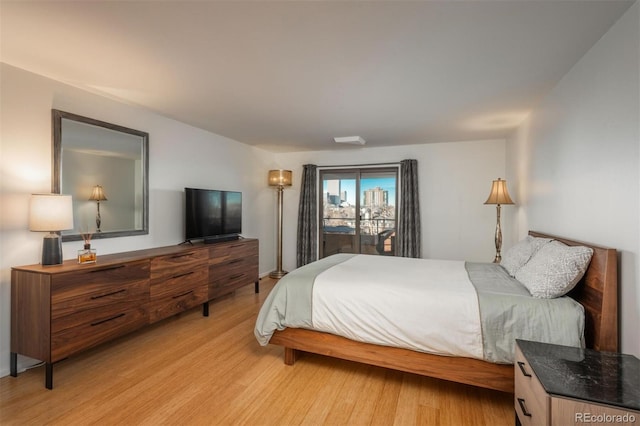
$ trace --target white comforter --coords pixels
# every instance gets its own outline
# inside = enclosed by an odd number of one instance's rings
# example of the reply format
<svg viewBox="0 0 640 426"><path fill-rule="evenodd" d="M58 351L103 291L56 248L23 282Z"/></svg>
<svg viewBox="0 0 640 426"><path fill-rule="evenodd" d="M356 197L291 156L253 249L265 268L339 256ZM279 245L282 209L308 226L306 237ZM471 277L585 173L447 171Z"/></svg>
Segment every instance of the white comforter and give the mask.
<svg viewBox="0 0 640 426"><path fill-rule="evenodd" d="M313 288L312 316L314 329L348 337L354 340L383 345L400 347L439 354L483 359L483 343L478 300L475 288L470 281L463 261L432 260L360 255L356 256L317 275Z"/></svg>

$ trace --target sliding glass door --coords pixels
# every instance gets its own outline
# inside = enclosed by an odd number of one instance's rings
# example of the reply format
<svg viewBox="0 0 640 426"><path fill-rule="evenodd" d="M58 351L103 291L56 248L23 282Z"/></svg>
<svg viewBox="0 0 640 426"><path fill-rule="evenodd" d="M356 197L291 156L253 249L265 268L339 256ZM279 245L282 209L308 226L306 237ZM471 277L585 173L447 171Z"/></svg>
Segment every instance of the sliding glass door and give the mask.
<svg viewBox="0 0 640 426"><path fill-rule="evenodd" d="M395 255L397 188L398 169L393 166L383 168L372 168L320 170L320 229L318 234L320 239L320 258L337 253L357 253L383 255Z"/></svg>

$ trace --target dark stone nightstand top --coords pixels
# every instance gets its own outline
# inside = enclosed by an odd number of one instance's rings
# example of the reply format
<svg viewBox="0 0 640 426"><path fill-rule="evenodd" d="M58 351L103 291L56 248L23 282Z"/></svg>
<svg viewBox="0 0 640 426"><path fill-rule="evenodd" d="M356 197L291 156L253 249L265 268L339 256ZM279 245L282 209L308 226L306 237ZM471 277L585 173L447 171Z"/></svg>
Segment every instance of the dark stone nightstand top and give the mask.
<svg viewBox="0 0 640 426"><path fill-rule="evenodd" d="M516 340L519 347L547 393L554 395L562 396L636 410L640 410L640 360L634 356L625 354L606 352L521 340Z"/></svg>

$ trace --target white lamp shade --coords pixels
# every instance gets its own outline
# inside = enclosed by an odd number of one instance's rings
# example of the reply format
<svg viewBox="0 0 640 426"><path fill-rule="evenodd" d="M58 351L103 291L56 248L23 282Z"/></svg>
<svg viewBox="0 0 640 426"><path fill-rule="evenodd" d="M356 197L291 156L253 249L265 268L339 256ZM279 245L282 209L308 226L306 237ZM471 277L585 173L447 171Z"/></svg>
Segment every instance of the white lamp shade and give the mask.
<svg viewBox="0 0 640 426"><path fill-rule="evenodd" d="M74 226L73 221L72 196L68 195L52 194L32 194L31 199L29 223L29 229L32 231L37 231L52 232L73 229Z"/></svg>

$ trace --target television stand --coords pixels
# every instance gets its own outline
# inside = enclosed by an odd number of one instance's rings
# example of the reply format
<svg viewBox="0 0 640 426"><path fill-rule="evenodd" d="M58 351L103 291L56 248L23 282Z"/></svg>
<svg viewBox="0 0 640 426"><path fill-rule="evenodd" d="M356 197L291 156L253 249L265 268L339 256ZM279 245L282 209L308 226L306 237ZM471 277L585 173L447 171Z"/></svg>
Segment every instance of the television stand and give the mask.
<svg viewBox="0 0 640 426"><path fill-rule="evenodd" d="M259 240L250 238L244 238L237 241L208 245L201 244L160 247L98 256L97 264L80 264L74 259L65 260L61 265L45 266L38 264L11 268L11 318L10 375L18 377L18 354L45 362L45 388L53 389L53 366L57 362L81 352L198 306L202 305L203 317L208 315L209 301L232 292L253 282L255 293L259 293Z"/></svg>

